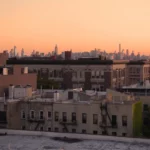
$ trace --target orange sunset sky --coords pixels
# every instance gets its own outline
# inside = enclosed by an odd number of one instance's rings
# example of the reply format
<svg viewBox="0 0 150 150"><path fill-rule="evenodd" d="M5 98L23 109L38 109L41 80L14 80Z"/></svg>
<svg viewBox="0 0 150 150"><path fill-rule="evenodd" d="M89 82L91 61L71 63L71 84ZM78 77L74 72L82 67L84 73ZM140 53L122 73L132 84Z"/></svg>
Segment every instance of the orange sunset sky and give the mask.
<svg viewBox="0 0 150 150"><path fill-rule="evenodd" d="M23 47L26 53L30 52L34 49L41 51L47 52L53 49L56 43L57 44L60 52L64 50L71 49L74 51L88 51L92 49L97 48L105 50L110 52L118 49L118 44L121 43L123 49L127 49L142 53L149 54L150 46L150 0L0 0L0 50L8 49L9 51L15 44L19 52Z"/></svg>

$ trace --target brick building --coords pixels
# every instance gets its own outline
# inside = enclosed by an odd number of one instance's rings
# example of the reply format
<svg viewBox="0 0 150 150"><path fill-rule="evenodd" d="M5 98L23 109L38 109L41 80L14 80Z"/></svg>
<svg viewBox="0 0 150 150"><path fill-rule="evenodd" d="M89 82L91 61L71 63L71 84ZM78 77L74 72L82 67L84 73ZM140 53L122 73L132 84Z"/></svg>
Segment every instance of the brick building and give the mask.
<svg viewBox="0 0 150 150"><path fill-rule="evenodd" d="M28 66L29 70L35 72L42 78L44 77L49 79L54 80L59 83L60 88L69 89L82 87L86 90L91 90L104 91L108 88L115 88L120 87L126 84L126 78L125 80L126 72L126 61L122 61L102 60L57 60L53 61L47 60L23 60L19 59L21 60L8 60L7 63L9 65L20 64L24 66Z"/></svg>
<svg viewBox="0 0 150 150"><path fill-rule="evenodd" d="M19 59L9 60L8 59L7 64L12 65L16 64L20 64L24 66L28 66L30 72L31 71L35 72L42 78L44 78L51 79L59 83L59 87L61 88L68 89L81 87L85 89L86 90L91 90L104 91L108 88L119 88L125 85L129 85L144 81L150 78L150 62L146 61L117 61L100 59L99 57L99 59L67 60L25 60Z"/></svg>
<svg viewBox="0 0 150 150"><path fill-rule="evenodd" d="M26 67L22 67L19 65L13 65L12 67L6 66L1 66L0 69L0 96L3 96L5 91L5 93L7 97L8 89L8 88L10 84L15 85L21 85L26 86L27 84L32 85L34 91L36 89L37 85L37 77L36 73L28 73L28 68Z"/></svg>
<svg viewBox="0 0 150 150"><path fill-rule="evenodd" d="M143 82L150 79L150 62L148 61L129 61L131 62L127 63L126 69L127 77L127 85L135 84L135 83L139 82Z"/></svg>
<svg viewBox="0 0 150 150"><path fill-rule="evenodd" d="M5 65L6 64L6 60L8 60L8 53L5 51L2 52L4 53L0 53L0 65Z"/></svg>

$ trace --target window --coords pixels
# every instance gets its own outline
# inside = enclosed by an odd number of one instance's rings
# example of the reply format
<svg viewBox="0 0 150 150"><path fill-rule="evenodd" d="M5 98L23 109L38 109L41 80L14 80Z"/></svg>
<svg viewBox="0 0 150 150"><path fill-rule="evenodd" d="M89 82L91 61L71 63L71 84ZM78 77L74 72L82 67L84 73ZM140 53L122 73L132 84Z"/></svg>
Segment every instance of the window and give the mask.
<svg viewBox="0 0 150 150"><path fill-rule="evenodd" d="M122 136L126 137L127 133L122 133Z"/></svg>
<svg viewBox="0 0 150 150"><path fill-rule="evenodd" d="M76 129L72 129L72 133L76 133Z"/></svg>
<svg viewBox="0 0 150 150"><path fill-rule="evenodd" d="M73 93L74 92L70 91L68 93L68 99L73 99Z"/></svg>
<svg viewBox="0 0 150 150"><path fill-rule="evenodd" d="M48 119L51 119L51 113L52 112L48 111Z"/></svg>
<svg viewBox="0 0 150 150"><path fill-rule="evenodd" d="M51 131L51 129L52 128L48 127L48 131Z"/></svg>
<svg viewBox="0 0 150 150"><path fill-rule="evenodd" d="M143 120L143 124L146 126L149 125L149 118L144 118Z"/></svg>
<svg viewBox="0 0 150 150"><path fill-rule="evenodd" d="M72 122L76 122L76 113L74 111L72 114Z"/></svg>
<svg viewBox="0 0 150 150"><path fill-rule="evenodd" d="M82 113L82 123L87 123L87 114L86 113Z"/></svg>
<svg viewBox="0 0 150 150"><path fill-rule="evenodd" d="M57 112L55 112L55 121L56 123L59 119L59 113Z"/></svg>
<svg viewBox="0 0 150 150"><path fill-rule="evenodd" d="M55 132L59 132L59 130L56 126L55 131Z"/></svg>
<svg viewBox="0 0 150 150"><path fill-rule="evenodd" d="M122 126L127 126L127 116L122 116Z"/></svg>
<svg viewBox="0 0 150 150"><path fill-rule="evenodd" d="M102 131L102 135L107 135L107 131Z"/></svg>
<svg viewBox="0 0 150 150"><path fill-rule="evenodd" d="M102 119L102 123L107 124L107 119L103 114Z"/></svg>
<svg viewBox="0 0 150 150"><path fill-rule="evenodd" d="M112 115L112 125L113 127L117 126L117 116L116 115Z"/></svg>
<svg viewBox="0 0 150 150"><path fill-rule="evenodd" d="M41 121L43 118L44 120L43 111L40 111L40 117Z"/></svg>
<svg viewBox="0 0 150 150"><path fill-rule="evenodd" d="M117 133L116 132L112 132L112 136L117 136Z"/></svg>
<svg viewBox="0 0 150 150"><path fill-rule="evenodd" d="M67 130L68 129L64 128L63 127L62 132L66 133L64 132L67 132Z"/></svg>
<svg viewBox="0 0 150 150"><path fill-rule="evenodd" d="M143 111L148 111L149 107L148 109L148 104L144 104L143 107Z"/></svg>
<svg viewBox="0 0 150 150"><path fill-rule="evenodd" d="M25 111L23 109L21 112L21 119L25 119Z"/></svg>
<svg viewBox="0 0 150 150"><path fill-rule="evenodd" d="M31 109L30 115L31 119L34 119L35 115L34 111L32 110Z"/></svg>
<svg viewBox="0 0 150 150"><path fill-rule="evenodd" d="M100 90L103 91L104 91L104 86L100 86Z"/></svg>
<svg viewBox="0 0 150 150"><path fill-rule="evenodd" d="M67 113L65 112L62 113L63 118L63 122L66 122L67 120Z"/></svg>
<svg viewBox="0 0 150 150"><path fill-rule="evenodd" d="M86 130L84 128L82 131L83 134L86 134Z"/></svg>
<svg viewBox="0 0 150 150"><path fill-rule="evenodd" d="M104 77L104 75L101 75L102 80Z"/></svg>
<svg viewBox="0 0 150 150"><path fill-rule="evenodd" d="M93 114L93 124L98 124L98 115L97 114Z"/></svg>
<svg viewBox="0 0 150 150"><path fill-rule="evenodd" d="M99 133L95 130L94 129L93 134L97 134Z"/></svg>
<svg viewBox="0 0 150 150"><path fill-rule="evenodd" d="M22 130L25 130L27 128L24 126L22 126Z"/></svg>
<svg viewBox="0 0 150 150"><path fill-rule="evenodd" d="M40 131L43 131L43 127L40 127Z"/></svg>

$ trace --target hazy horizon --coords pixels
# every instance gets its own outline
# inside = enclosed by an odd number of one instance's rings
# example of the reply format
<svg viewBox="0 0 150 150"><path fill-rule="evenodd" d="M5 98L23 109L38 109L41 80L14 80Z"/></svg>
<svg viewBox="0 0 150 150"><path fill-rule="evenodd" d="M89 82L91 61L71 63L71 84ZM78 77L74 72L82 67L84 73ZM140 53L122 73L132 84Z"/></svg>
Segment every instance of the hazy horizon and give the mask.
<svg viewBox="0 0 150 150"><path fill-rule="evenodd" d="M46 53L54 48L55 44L58 44L59 52L66 50L72 49L74 51L88 51L96 48L108 51L109 52L114 52L114 50L118 50L119 43L121 43L123 49L130 49L130 53L133 49L135 53L139 52L142 54L149 54L150 45L149 41L150 37L150 32L149 28L150 24L150 11L149 7L150 5L150 1L146 0L145 1L139 0L128 0L124 1L116 0L104 0L106 1L98 0L75 0L77 1L69 0L26 0L12 0L14 1L6 0L0 0L0 11L1 9L0 17L1 21L0 30L0 50L8 49L9 51L15 44L20 52L23 47L28 54L34 49L45 52Z"/></svg>

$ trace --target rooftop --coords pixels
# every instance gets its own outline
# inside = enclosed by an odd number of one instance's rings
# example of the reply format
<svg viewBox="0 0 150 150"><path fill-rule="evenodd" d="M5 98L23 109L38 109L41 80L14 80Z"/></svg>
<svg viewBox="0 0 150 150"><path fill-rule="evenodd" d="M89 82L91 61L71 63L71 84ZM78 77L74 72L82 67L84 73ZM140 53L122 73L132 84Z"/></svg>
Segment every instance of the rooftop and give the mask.
<svg viewBox="0 0 150 150"><path fill-rule="evenodd" d="M150 81L148 80L144 81L146 82L142 82L128 86L123 86L122 89L150 89Z"/></svg>
<svg viewBox="0 0 150 150"><path fill-rule="evenodd" d="M129 62L127 61L120 60L120 61L115 60L117 61L109 60L31 60L15 59L10 59L6 61L8 62L7 63L8 65L15 64L23 64L30 65L39 64L50 65L48 64L55 65L69 65L67 64L72 65L89 65L87 64L94 65L101 65L108 64L106 65L119 64L125 64Z"/></svg>
<svg viewBox="0 0 150 150"><path fill-rule="evenodd" d="M46 91L45 94L41 94L43 95L36 93L31 96L33 97L29 97L17 99L8 99L8 102L16 102L20 101L25 102L45 103L50 104L54 103L59 104L92 104L97 103L106 102L109 104L113 104L120 105L124 104L126 105L136 103L139 99L138 98L133 96L130 93L130 95L123 93L111 90L113 93L110 94L109 92L110 90L106 91L109 93L104 92L100 93L102 92L89 91L83 92L85 91L81 91L78 89L71 89L73 90L57 91L57 92L54 90ZM66 92L72 91L71 95L73 96L69 97L68 98L69 93ZM48 93L50 94L47 94Z"/></svg>
<svg viewBox="0 0 150 150"><path fill-rule="evenodd" d="M46 132L18 131L14 130L7 131L5 131L9 134L6 136L1 136L0 139L1 140L0 145L0 149L3 150L7 150L5 149L12 150L19 150L17 149L26 150L33 150L37 149L50 150L92 150L90 149L97 150L104 150L102 149L109 150L111 149L116 150L125 150L129 149L134 150L148 150L150 147L150 141L147 139L130 138L116 137L108 136L94 135L78 134L70 134L60 133ZM70 142L65 141L63 141L64 136L68 138ZM58 138L56 137L60 137L62 140L57 140Z"/></svg>

